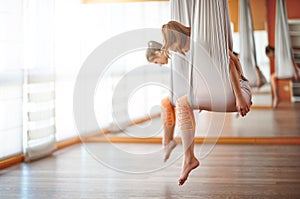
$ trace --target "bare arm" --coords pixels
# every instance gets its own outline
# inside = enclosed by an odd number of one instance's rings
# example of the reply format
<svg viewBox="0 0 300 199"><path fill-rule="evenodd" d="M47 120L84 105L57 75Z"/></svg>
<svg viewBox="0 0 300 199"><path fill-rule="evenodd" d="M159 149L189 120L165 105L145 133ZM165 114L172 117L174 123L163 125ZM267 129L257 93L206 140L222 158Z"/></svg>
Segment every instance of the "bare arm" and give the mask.
<svg viewBox="0 0 300 199"><path fill-rule="evenodd" d="M258 66L256 66L256 74L258 78L257 81L257 85L256 85L259 89L261 87L263 83L262 84L262 79L260 70Z"/></svg>
<svg viewBox="0 0 300 199"><path fill-rule="evenodd" d="M250 108L247 104L242 94L242 91L240 85L240 76L237 70L237 67L232 59L231 58L229 63L230 71L230 77L234 93L236 100L236 107L241 116L244 116L249 112Z"/></svg>
<svg viewBox="0 0 300 199"><path fill-rule="evenodd" d="M294 60L293 58L292 63L293 61L294 71L294 76L295 80L299 81L298 80L300 79L297 68L298 67L295 61Z"/></svg>
<svg viewBox="0 0 300 199"><path fill-rule="evenodd" d="M243 74L244 76L242 68L240 64L240 62L237 56L236 56L232 53L233 52L228 49L229 54L230 58L234 63L234 65L235 65L237 70L241 72L242 76Z"/></svg>

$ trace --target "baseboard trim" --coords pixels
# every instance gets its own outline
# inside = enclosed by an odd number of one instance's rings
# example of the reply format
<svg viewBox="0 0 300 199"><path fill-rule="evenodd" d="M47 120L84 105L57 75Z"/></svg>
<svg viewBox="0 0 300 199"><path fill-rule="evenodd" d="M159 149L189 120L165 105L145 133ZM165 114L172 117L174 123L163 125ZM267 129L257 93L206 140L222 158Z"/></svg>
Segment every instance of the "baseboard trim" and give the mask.
<svg viewBox="0 0 300 199"><path fill-rule="evenodd" d="M300 145L300 137L245 137L231 137L209 138L204 138L199 137L195 138L195 143L198 144L252 144L261 145L266 144L266 145L270 144L285 145ZM118 137L100 136L98 137L88 137L83 141L90 143L96 142L103 143L123 143L156 144L161 144L162 142L162 138L158 137L150 138L138 138ZM175 139L178 143L182 143L180 138L175 138Z"/></svg>
<svg viewBox="0 0 300 199"><path fill-rule="evenodd" d="M0 160L0 170L4 169L11 166L18 164L24 161L24 154L18 154L20 155L16 155L3 160Z"/></svg>

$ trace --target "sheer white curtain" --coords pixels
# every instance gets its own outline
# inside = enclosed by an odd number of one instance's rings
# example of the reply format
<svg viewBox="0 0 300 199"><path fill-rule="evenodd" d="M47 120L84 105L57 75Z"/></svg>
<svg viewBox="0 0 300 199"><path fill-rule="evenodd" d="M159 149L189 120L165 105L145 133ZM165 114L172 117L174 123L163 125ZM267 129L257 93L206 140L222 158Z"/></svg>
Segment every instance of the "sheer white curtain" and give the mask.
<svg viewBox="0 0 300 199"><path fill-rule="evenodd" d="M276 76L279 78L289 78L293 77L294 71L292 60L292 50L289 32L289 30L287 18L287 14L285 0L277 0L276 5L276 14L275 35L275 68Z"/></svg>
<svg viewBox="0 0 300 199"><path fill-rule="evenodd" d="M54 24L55 28L54 37L54 47L55 45L54 53L55 73L56 77L55 81L56 101L55 99L56 115L56 139L60 141L68 138L77 136L75 126L73 120L73 93L76 76L83 61L82 52L83 54L84 44L81 39L81 32L85 27L81 24L84 24L84 17L82 13L82 5L80 0L55 0L54 15ZM90 35L94 34L91 30Z"/></svg>
<svg viewBox="0 0 300 199"><path fill-rule="evenodd" d="M22 69L23 61L23 23L22 0L12 0L8 1L0 1L0 75L0 159L22 153L22 140L23 118L22 111L23 87L23 73Z"/></svg>
<svg viewBox="0 0 300 199"><path fill-rule="evenodd" d="M11 0L9 1L0 1L0 52L1 56L0 65L0 158L6 157L20 153L24 150L27 160L38 158L48 154L55 148L55 141L72 137L77 135L73 119L72 107L74 84L77 73L89 53L108 38L125 31L141 28L161 28L162 24L170 19L169 2L117 3L89 4L82 4L82 0ZM129 107L132 118L139 118L148 114L150 108L154 105L159 104L163 91L155 86L149 86L137 93L134 99L142 108ZM143 64L147 64L144 51L138 53L133 56L125 57L123 62L116 63L116 71L107 78L107 87L102 95L111 96L115 79L133 68ZM105 103L95 105L96 114L104 116L104 124L108 125L112 121L110 103L108 99ZM139 78L151 79L152 74L145 73L137 74ZM160 78L167 81L168 74L165 70ZM128 105L121 104L123 110ZM27 85L23 92L23 84Z"/></svg>
<svg viewBox="0 0 300 199"><path fill-rule="evenodd" d="M56 144L55 135L55 108L54 99L55 95L54 84L53 45L53 0L25 0L24 3L24 66L24 84L25 93L24 98L24 110L25 114L24 121L24 144L25 160L31 160L39 158L51 153L55 148Z"/></svg>
<svg viewBox="0 0 300 199"><path fill-rule="evenodd" d="M55 47L56 93L56 123L57 131L56 136L57 140L63 140L72 137L77 136L75 125L73 119L73 93L76 76L82 64L90 53L103 42L116 35L127 31L142 28L161 28L162 24L170 20L169 2L150 2L116 3L82 4L80 0L55 0ZM101 90L97 90L95 94L95 113L98 119L101 120L102 127L107 127L113 122L111 112L112 96L114 87L121 76L134 68L148 63L145 57L145 51L139 51L123 57L117 61L113 63L111 73L104 78L105 80ZM151 108L160 102L161 95L164 91L154 86L140 89L132 99L133 106L129 105L129 110L127 110L127 102L121 100L123 95L128 92L120 93L120 97L119 112L129 111L131 119L140 118L146 116ZM141 74L137 74L137 78L149 79L154 74L148 74L142 71ZM168 80L168 72L163 72L162 79ZM125 90L127 85L124 85Z"/></svg>

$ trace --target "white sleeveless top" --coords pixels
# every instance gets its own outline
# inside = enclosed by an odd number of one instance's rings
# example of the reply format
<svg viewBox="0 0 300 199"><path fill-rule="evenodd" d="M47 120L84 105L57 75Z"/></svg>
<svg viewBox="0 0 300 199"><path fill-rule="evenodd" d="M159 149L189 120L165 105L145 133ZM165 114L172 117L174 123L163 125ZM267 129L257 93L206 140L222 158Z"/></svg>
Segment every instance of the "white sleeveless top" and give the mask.
<svg viewBox="0 0 300 199"><path fill-rule="evenodd" d="M177 99L183 96L188 94L189 84L189 74L188 70L189 66L189 62L190 52L187 52L185 56L177 52L171 52L171 90L170 97L172 105L175 105Z"/></svg>

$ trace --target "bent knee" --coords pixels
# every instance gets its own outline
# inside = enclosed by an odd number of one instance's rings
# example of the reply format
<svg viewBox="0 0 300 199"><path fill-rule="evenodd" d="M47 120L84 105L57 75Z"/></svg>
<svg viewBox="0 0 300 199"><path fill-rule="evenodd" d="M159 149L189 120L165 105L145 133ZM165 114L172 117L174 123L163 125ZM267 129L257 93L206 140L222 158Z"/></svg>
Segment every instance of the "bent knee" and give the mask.
<svg viewBox="0 0 300 199"><path fill-rule="evenodd" d="M171 106L170 98L168 97L166 97L162 99L161 102L161 106L165 107L170 106Z"/></svg>
<svg viewBox="0 0 300 199"><path fill-rule="evenodd" d="M176 101L176 107L180 107L184 106L189 105L187 96L185 96L178 98Z"/></svg>
<svg viewBox="0 0 300 199"><path fill-rule="evenodd" d="M178 124L182 132L184 132L190 130L194 130L195 128L195 123L194 118L193 111L189 105L187 96L186 96L179 98L176 102L176 115L178 120Z"/></svg>

